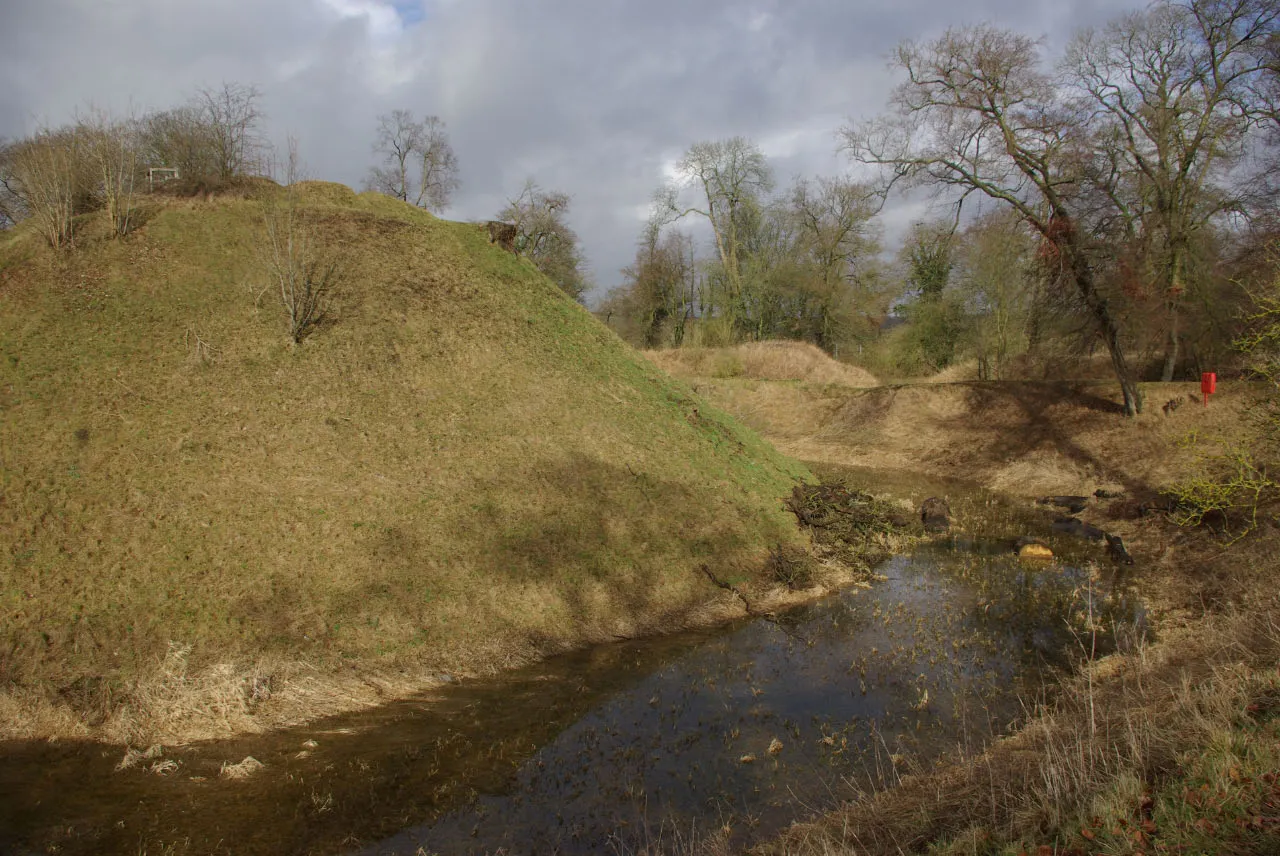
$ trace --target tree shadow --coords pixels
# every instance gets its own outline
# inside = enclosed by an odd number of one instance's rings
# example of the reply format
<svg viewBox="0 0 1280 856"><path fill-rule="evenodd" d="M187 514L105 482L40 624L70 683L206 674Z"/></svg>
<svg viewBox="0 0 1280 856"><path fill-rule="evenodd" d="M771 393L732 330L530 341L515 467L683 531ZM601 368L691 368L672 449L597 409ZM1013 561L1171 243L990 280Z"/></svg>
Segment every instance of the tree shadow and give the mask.
<svg viewBox="0 0 1280 856"><path fill-rule="evenodd" d="M960 385L966 387L966 414L950 421L955 427L973 429L973 420L981 420L986 413L999 421L1001 411L1019 414L1012 424L992 425L1001 429L987 450L989 456L1012 462L1041 449L1050 449L1069 460L1122 485L1130 494L1146 496L1152 491L1145 482L1133 478L1086 449L1075 438L1101 416L1125 420L1123 405L1098 393L1097 384L1053 381L1020 382L966 382Z"/></svg>
<svg viewBox="0 0 1280 856"><path fill-rule="evenodd" d="M711 585L700 568L705 564L721 579L759 571L753 552L780 532L757 532L769 522L746 506L747 497L735 504L723 483L712 479L664 480L645 470L616 464L578 453L537 468L534 476L517 485L505 476L474 487L476 497L518 497L518 503L479 502L455 528L467 554L478 556L477 573L501 586L541 585L562 601L566 612L582 621L641 618L651 623L682 625L682 615L705 601ZM685 573L696 583L699 596L690 599ZM671 590L675 582L684 593Z"/></svg>
<svg viewBox="0 0 1280 856"><path fill-rule="evenodd" d="M115 769L126 747L74 741L0 741L0 791L0 851L80 854L155 852L190 854L344 853L468 807L479 794L502 794L518 787L517 773L539 750L588 713L667 666L693 643L659 645L634 643L592 648L499 676L445 687L423 696L268 734L164 748L162 755L125 770ZM265 766L246 780L223 777L222 764L253 757ZM157 774L151 765L170 761L178 765L172 772Z"/></svg>

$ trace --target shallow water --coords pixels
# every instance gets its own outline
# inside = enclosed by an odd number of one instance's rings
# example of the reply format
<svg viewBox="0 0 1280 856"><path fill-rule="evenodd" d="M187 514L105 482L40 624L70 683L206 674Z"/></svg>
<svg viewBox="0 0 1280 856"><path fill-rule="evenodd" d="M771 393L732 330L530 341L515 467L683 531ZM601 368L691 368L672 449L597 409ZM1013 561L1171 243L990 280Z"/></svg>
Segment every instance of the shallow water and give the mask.
<svg viewBox="0 0 1280 856"><path fill-rule="evenodd" d="M113 773L123 749L79 744L8 744L0 747L0 851L78 853L472 853L631 852L656 839L728 829L739 844L759 840L800 817L960 749L979 747L1022 717L1025 703L1050 688L1052 671L1130 640L1141 623L1140 606L1113 581L1094 582L1087 571L1059 564L1025 565L986 542L952 539L888 561L871 590L854 589L771 619L753 619L712 631L615 644L567 655L498 678L465 682L413 700L264 737L199 744L165 752L178 768L163 776L141 766ZM245 781L219 777L219 765L250 755L266 766Z"/></svg>

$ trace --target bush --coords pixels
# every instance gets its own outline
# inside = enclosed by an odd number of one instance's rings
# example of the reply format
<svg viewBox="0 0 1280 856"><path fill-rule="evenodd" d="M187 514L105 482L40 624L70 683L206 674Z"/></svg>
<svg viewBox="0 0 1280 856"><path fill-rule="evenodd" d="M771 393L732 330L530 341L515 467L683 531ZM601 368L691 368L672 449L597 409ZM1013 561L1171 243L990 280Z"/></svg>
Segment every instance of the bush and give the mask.
<svg viewBox="0 0 1280 856"><path fill-rule="evenodd" d="M1280 456L1280 274L1266 288L1252 294L1253 308L1246 316L1247 331L1235 345L1250 360L1252 372L1268 381L1268 388L1262 399L1246 410L1245 424L1254 427L1252 442L1234 440L1221 444L1220 450L1204 456L1200 475L1174 485L1168 492L1176 503L1172 518L1181 526L1195 526L1207 523L1220 525L1235 541L1255 529L1263 509L1280 498L1280 484L1270 474Z"/></svg>
<svg viewBox="0 0 1280 856"><path fill-rule="evenodd" d="M1238 444L1228 444L1219 451L1205 457L1201 474L1173 485L1167 492L1175 503L1171 518L1181 526L1198 526L1206 523L1217 526L1234 541L1246 535L1257 527L1260 510L1280 496L1280 484L1270 477L1265 464L1259 461L1254 451Z"/></svg>

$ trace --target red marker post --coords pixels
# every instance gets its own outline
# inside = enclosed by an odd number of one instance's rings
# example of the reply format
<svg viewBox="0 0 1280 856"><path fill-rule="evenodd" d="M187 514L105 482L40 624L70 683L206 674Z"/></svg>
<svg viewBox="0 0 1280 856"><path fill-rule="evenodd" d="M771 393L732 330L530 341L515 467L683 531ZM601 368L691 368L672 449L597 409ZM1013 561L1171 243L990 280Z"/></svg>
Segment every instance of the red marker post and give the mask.
<svg viewBox="0 0 1280 856"><path fill-rule="evenodd" d="M1210 395L1216 393L1216 373L1207 372L1202 374L1201 382L1202 400L1205 408L1207 408L1207 403Z"/></svg>

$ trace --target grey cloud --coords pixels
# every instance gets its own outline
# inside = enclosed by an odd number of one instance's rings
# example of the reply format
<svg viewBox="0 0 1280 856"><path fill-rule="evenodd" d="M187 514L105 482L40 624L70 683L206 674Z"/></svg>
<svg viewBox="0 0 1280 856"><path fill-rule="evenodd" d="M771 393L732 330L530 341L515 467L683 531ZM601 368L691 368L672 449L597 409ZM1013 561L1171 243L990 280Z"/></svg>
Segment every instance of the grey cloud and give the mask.
<svg viewBox="0 0 1280 856"><path fill-rule="evenodd" d="M57 123L88 100L120 108L130 100L148 109L178 103L196 86L227 78L261 85L273 140L296 134L312 175L358 186L371 163L371 136L375 115L397 106L442 116L448 124L461 163L463 187L449 215L463 219L488 217L530 177L574 195L574 221L600 287L612 285L633 254L639 212L662 181L664 161L697 140L744 134L777 151L774 164L783 185L797 174L827 174L847 167L836 155L835 132L847 117L876 113L891 82L884 57L903 38L932 36L951 24L988 20L1060 42L1072 29L1141 4L1108 0L915 0L709 2L597 0L546 0L517 4L499 0L396 0L407 24L397 27L375 0L114 0L46 0L0 11L0 137L28 133L36 116Z"/></svg>

